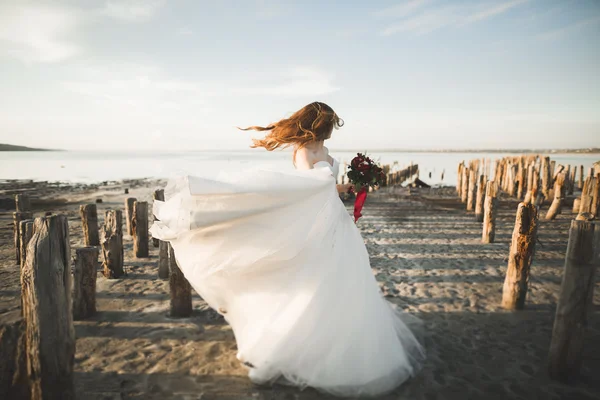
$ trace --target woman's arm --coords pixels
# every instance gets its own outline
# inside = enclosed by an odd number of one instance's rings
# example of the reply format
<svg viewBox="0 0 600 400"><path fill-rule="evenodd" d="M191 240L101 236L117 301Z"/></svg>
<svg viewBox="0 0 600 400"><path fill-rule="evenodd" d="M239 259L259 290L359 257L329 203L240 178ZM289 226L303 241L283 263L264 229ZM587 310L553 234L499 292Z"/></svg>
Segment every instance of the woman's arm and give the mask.
<svg viewBox="0 0 600 400"><path fill-rule="evenodd" d="M347 184L338 184L336 185L338 193L345 193L349 192L349 190L354 188L354 185L349 183Z"/></svg>

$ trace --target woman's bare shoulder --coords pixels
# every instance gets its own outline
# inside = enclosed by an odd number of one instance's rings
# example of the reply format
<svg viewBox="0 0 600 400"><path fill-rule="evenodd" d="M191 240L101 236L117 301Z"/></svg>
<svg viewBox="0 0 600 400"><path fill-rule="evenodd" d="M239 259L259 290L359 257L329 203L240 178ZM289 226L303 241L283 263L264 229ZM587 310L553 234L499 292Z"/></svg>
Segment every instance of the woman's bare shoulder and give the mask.
<svg viewBox="0 0 600 400"><path fill-rule="evenodd" d="M314 153L311 150L304 147L301 147L296 151L295 162L297 169L312 169L314 162L316 162Z"/></svg>

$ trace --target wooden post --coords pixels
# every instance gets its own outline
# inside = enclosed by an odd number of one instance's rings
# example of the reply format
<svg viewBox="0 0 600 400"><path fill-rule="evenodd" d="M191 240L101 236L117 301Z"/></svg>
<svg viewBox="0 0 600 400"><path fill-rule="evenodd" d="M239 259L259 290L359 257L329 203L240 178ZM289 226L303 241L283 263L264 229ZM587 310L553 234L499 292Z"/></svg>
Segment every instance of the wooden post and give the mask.
<svg viewBox="0 0 600 400"><path fill-rule="evenodd" d="M523 309L527 293L530 267L534 256L537 231L538 216L537 209L533 204L520 203L517 212L515 226L513 232L507 271L503 288L502 307L506 309Z"/></svg>
<svg viewBox="0 0 600 400"><path fill-rule="evenodd" d="M579 168L578 187L579 191L583 189L584 179L584 169L583 165L580 165Z"/></svg>
<svg viewBox="0 0 600 400"><path fill-rule="evenodd" d="M81 218L84 237L84 242L85 246L99 246L100 244L98 224L98 220L96 204L89 204L85 205L81 205L79 213Z"/></svg>
<svg viewBox="0 0 600 400"><path fill-rule="evenodd" d="M535 167L533 162L529 164L527 171L527 187L525 195L526 197L528 192L529 193L530 193L533 187L534 171Z"/></svg>
<svg viewBox="0 0 600 400"><path fill-rule="evenodd" d="M457 178L457 184L456 188L457 194L458 196L462 196L462 185L463 173L462 171L464 167L464 161L463 161L458 165Z"/></svg>
<svg viewBox="0 0 600 400"><path fill-rule="evenodd" d="M106 278L113 279L119 278L124 275L124 270L123 266L124 262L122 223L122 210L107 210L105 214L105 222L102 230L101 239L103 258L103 274Z"/></svg>
<svg viewBox="0 0 600 400"><path fill-rule="evenodd" d="M554 191L554 199L545 217L546 220L551 220L555 219L557 215L561 212L563 201L564 203L565 191L565 186L564 186L566 174L562 172L558 174L555 182Z"/></svg>
<svg viewBox="0 0 600 400"><path fill-rule="evenodd" d="M488 181L486 187L486 194L484 202L484 217L483 226L482 243L493 243L495 238L495 222L497 211L497 197L496 199L498 187L494 181Z"/></svg>
<svg viewBox="0 0 600 400"><path fill-rule="evenodd" d="M21 259L20 236L20 222L24 220L32 219L32 212L21 212L13 212L13 223L14 239L15 257L15 261L17 265L21 265Z"/></svg>
<svg viewBox="0 0 600 400"><path fill-rule="evenodd" d="M600 233L596 226L593 222L582 220L573 220L571 224L562 282L555 317L550 348L548 365L551 378L556 380L567 381L575 377L579 372L582 360L584 335L588 322L588 318L592 313L592 308L595 270L600 267Z"/></svg>
<svg viewBox="0 0 600 400"><path fill-rule="evenodd" d="M461 202L466 203L468 198L469 172L469 168L465 165L462 170L462 174L461 195Z"/></svg>
<svg viewBox="0 0 600 400"><path fill-rule="evenodd" d="M25 194L19 194L15 195L15 201L16 211L19 212L26 212L31 211L31 204L29 196Z"/></svg>
<svg viewBox="0 0 600 400"><path fill-rule="evenodd" d="M155 201L159 200L160 201L164 201L164 189L158 189L154 191L153 196L153 200ZM155 247L159 247L159 239L155 238L152 238L154 248ZM158 220L155 215L154 217L153 215L154 222Z"/></svg>
<svg viewBox="0 0 600 400"><path fill-rule="evenodd" d="M149 256L148 209L148 202L139 202L134 202L133 211L132 227L134 242L134 253L136 258L144 258Z"/></svg>
<svg viewBox="0 0 600 400"><path fill-rule="evenodd" d="M158 271L158 275L160 279L169 279L169 243L164 241L159 241L159 248Z"/></svg>
<svg viewBox="0 0 600 400"><path fill-rule="evenodd" d="M20 270L21 272L26 262L27 256L27 247L31 238L33 235L33 231L34 219L29 219L27 220L23 220L19 222L19 236L20 258ZM21 314L23 311L23 299L25 296L23 292L23 288L21 288Z"/></svg>
<svg viewBox="0 0 600 400"><path fill-rule="evenodd" d="M595 179L591 178L592 177L587 177L583 186L581 197L580 205L580 209L579 214L587 213L592 213L592 206L594 198L595 184Z"/></svg>
<svg viewBox="0 0 600 400"><path fill-rule="evenodd" d="M169 242L169 260L170 274L169 278L170 292L170 317L185 318L191 316L192 310L192 303L191 286L177 265L173 249Z"/></svg>
<svg viewBox="0 0 600 400"><path fill-rule="evenodd" d="M510 196L512 197L516 197L517 195L517 184L518 186L517 177L518 169L517 165L513 164L511 164L509 169L508 184L507 190Z"/></svg>
<svg viewBox="0 0 600 400"><path fill-rule="evenodd" d="M518 182L517 183L517 197L519 200L523 199L523 195L526 190L526 174L527 170L525 167L523 157L521 157L519 161L518 167L517 178Z"/></svg>
<svg viewBox="0 0 600 400"><path fill-rule="evenodd" d="M540 189L541 180L539 174L539 173L536 169L534 172L534 178L533 187L531 193L531 200L534 204L539 209L543 203L545 198L541 190Z"/></svg>
<svg viewBox="0 0 600 400"><path fill-rule="evenodd" d="M30 399L30 392L27 380L27 374L25 340L25 324L20 309L0 313L0 398L8 400L26 400Z"/></svg>
<svg viewBox="0 0 600 400"><path fill-rule="evenodd" d="M32 399L74 399L73 371L75 348L75 338L72 314L70 253L68 224L66 214L36 218L33 229L33 235L28 245L26 262L21 272L21 283L23 290L23 314L25 322L25 341L28 373Z"/></svg>
<svg viewBox="0 0 600 400"><path fill-rule="evenodd" d="M133 235L132 226L133 210L134 202L138 200L135 198L127 198L125 201L125 214L126 224L127 234L131 236Z"/></svg>
<svg viewBox="0 0 600 400"><path fill-rule="evenodd" d="M551 166L549 157L544 157L542 160L541 170L540 172L542 185L541 190L542 193L546 199L549 198L549 194L551 181L551 174L550 170Z"/></svg>
<svg viewBox="0 0 600 400"><path fill-rule="evenodd" d="M74 277L73 292L73 318L76 320L84 319L93 315L96 313L96 285L98 257L99 252L97 247L76 248L76 253L73 279Z"/></svg>
<svg viewBox="0 0 600 400"><path fill-rule="evenodd" d="M573 202L573 207L572 211L574 214L578 214L580 210L581 206L581 199L579 198L575 198Z"/></svg>
<svg viewBox="0 0 600 400"><path fill-rule="evenodd" d="M594 185L592 195L591 209L590 211L594 216L595 219L599 219L600 211L600 173L598 173L596 177L597 178L592 179L594 180Z"/></svg>
<svg viewBox="0 0 600 400"><path fill-rule="evenodd" d="M484 218L484 204L486 184L486 180L484 175L480 175L478 179L477 191L475 211L475 217L477 222L483 222Z"/></svg>
<svg viewBox="0 0 600 400"><path fill-rule="evenodd" d="M571 165L568 165L566 172L566 180L565 191L566 189L565 195L572 195L573 193L573 189L572 172Z"/></svg>
<svg viewBox="0 0 600 400"><path fill-rule="evenodd" d="M477 192L477 179L475 166L473 165L469 172L469 179L467 199L467 211L473 211L475 208L475 203Z"/></svg>

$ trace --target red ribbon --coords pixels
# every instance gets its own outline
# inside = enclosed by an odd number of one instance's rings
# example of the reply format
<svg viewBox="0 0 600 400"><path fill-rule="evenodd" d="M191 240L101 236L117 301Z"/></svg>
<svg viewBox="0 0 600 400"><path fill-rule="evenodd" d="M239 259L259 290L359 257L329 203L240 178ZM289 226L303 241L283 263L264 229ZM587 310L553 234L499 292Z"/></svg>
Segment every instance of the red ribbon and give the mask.
<svg viewBox="0 0 600 400"><path fill-rule="evenodd" d="M367 196L367 192L365 187L363 186L356 195L356 197L354 207L354 213L355 223L362 216L361 211L365 202Z"/></svg>

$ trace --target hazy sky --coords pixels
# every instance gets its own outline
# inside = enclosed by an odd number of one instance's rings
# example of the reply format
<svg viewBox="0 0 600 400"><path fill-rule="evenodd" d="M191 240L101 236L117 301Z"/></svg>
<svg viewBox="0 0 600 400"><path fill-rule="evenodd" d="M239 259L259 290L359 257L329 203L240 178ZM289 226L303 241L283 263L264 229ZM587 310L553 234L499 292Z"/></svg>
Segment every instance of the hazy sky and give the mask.
<svg viewBox="0 0 600 400"><path fill-rule="evenodd" d="M269 124L316 100L330 104L347 123L328 143L330 148L346 149L399 148L462 148L579 147L600 146L600 1L509 0L471 1L416 0L402 1L226 1L18 1L0 0L0 143L71 149L152 149L163 150L247 148L254 133L238 131L235 126Z"/></svg>

